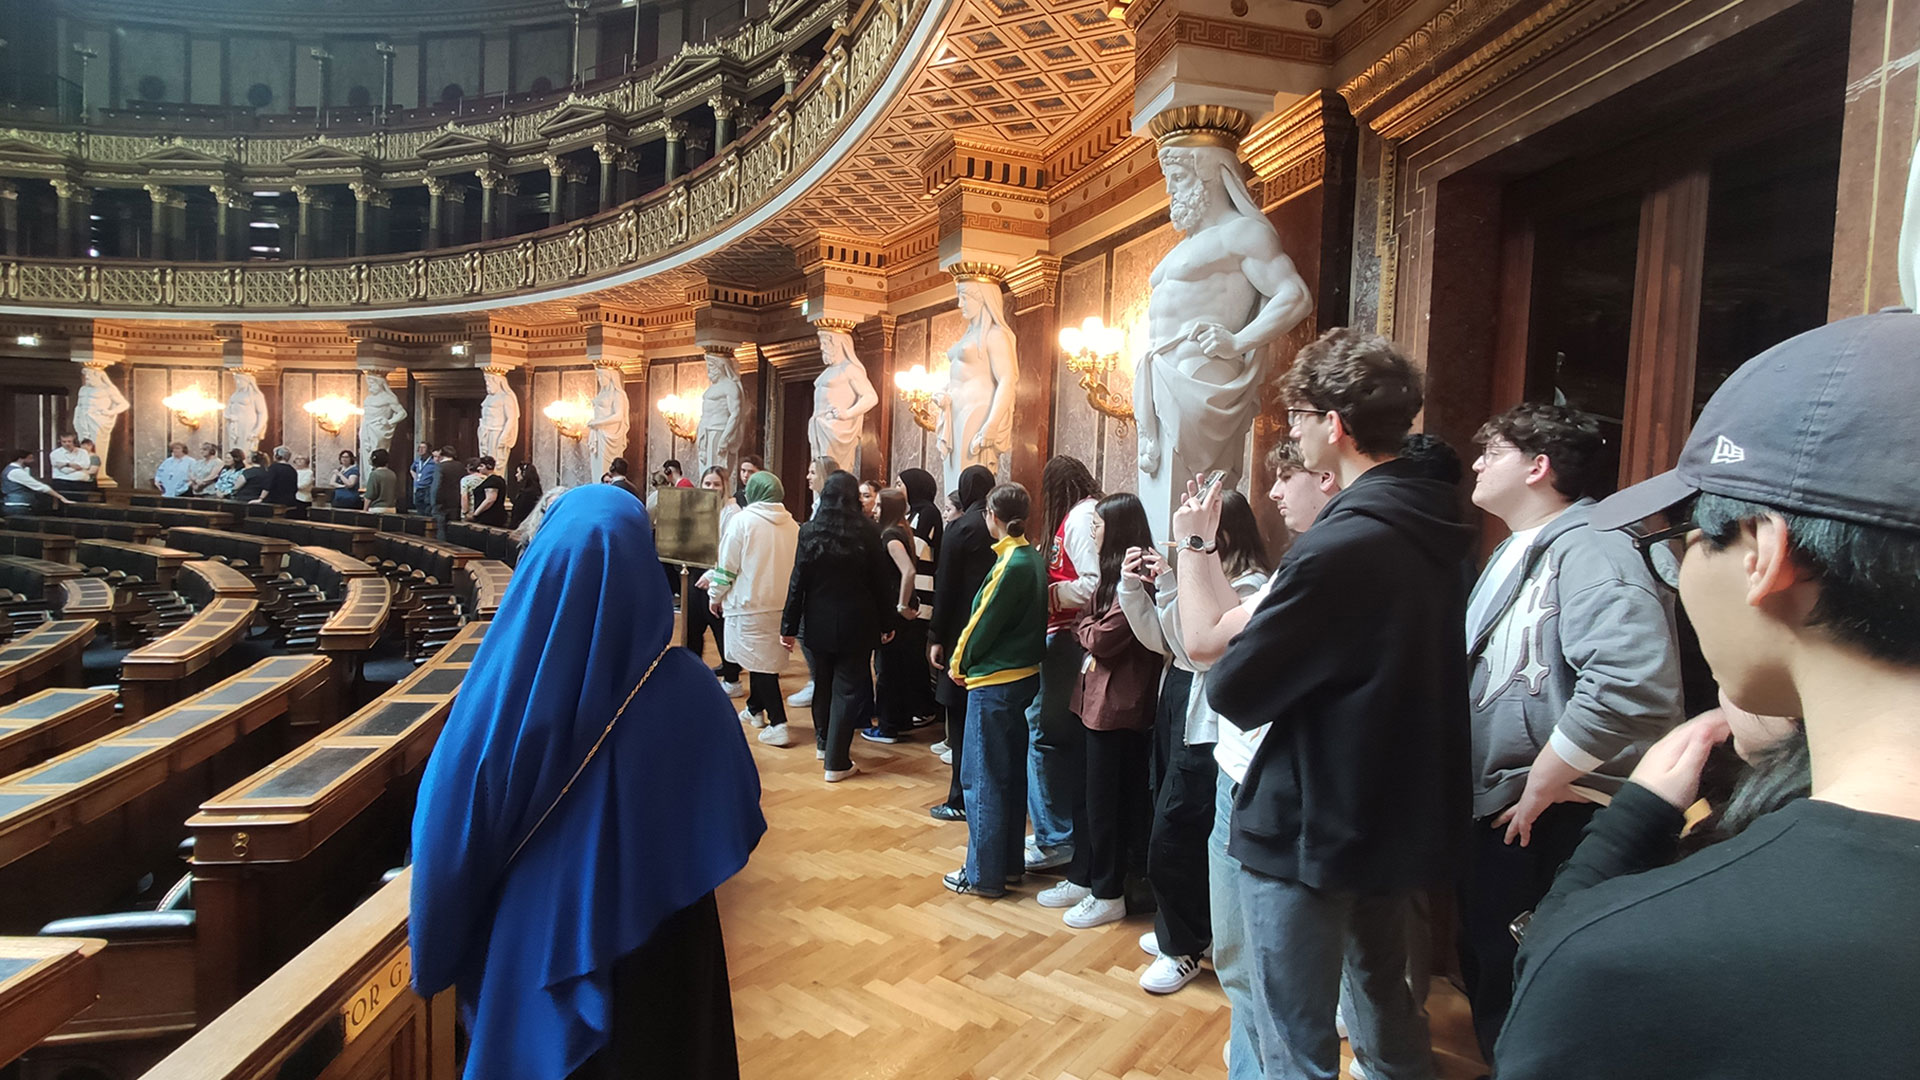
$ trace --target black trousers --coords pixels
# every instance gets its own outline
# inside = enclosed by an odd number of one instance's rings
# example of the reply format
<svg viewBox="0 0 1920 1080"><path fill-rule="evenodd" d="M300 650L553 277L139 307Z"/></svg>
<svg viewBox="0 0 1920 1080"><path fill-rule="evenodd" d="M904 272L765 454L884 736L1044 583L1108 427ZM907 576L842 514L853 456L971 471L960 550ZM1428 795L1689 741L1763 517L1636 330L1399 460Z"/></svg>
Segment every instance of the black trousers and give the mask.
<svg viewBox="0 0 1920 1080"><path fill-rule="evenodd" d="M966 807L961 776L967 707L967 690L951 681L947 669L936 669L931 670L935 683L935 698L945 711L946 741L952 756L950 787L945 805L954 810L964 811Z"/></svg>
<svg viewBox="0 0 1920 1080"><path fill-rule="evenodd" d="M871 671L872 650L837 651L809 649L814 665L815 694L811 705L817 748L826 750L825 767L832 772L851 768L850 745L855 733L871 713L873 694Z"/></svg>
<svg viewBox="0 0 1920 1080"><path fill-rule="evenodd" d="M1476 820L1471 831L1468 868L1458 889L1462 926L1459 955L1476 1034L1484 1060L1491 1062L1495 1043L1512 1000L1515 961L1519 947L1508 928L1517 916L1536 907L1545 896L1559 867L1574 853L1586 826L1600 807L1593 803L1571 802L1550 805L1534 822L1528 847L1503 843L1504 829L1491 828L1492 818Z"/></svg>
<svg viewBox="0 0 1920 1080"><path fill-rule="evenodd" d="M1212 942L1207 844L1214 822L1218 771L1211 743L1190 745L1185 741L1185 724L1193 673L1170 666L1163 681L1156 718L1152 774L1155 795L1146 862L1146 875L1157 903L1155 932L1163 954L1192 957L1203 952Z"/></svg>
<svg viewBox="0 0 1920 1080"><path fill-rule="evenodd" d="M1147 841L1152 811L1148 779L1149 733L1125 729L1105 731L1086 729L1086 786L1084 802L1076 807L1073 831L1075 852L1067 874L1069 881L1089 887L1097 899L1125 899L1128 874L1145 874Z"/></svg>
<svg viewBox="0 0 1920 1080"><path fill-rule="evenodd" d="M787 723L784 696L781 691L778 675L774 673L748 672L749 690L746 706L749 712L764 715L770 727Z"/></svg>
<svg viewBox="0 0 1920 1080"><path fill-rule="evenodd" d="M891 641L880 646L875 655L876 689L879 728L890 734L898 735L911 729L914 718L936 715L937 707L933 695L933 685L926 655L928 630L924 620L904 620Z"/></svg>
<svg viewBox="0 0 1920 1080"><path fill-rule="evenodd" d="M726 658L724 640L724 617L711 614L709 592L691 580L688 585L688 608L685 613L686 637L685 646L697 655L703 655L704 635L711 630L716 651L722 659L716 670L717 675L726 681L734 682L739 680L742 668Z"/></svg>
<svg viewBox="0 0 1920 1080"><path fill-rule="evenodd" d="M611 978L611 1029L608 1042L571 1073L569 1080L635 1080L653 1077L676 1080L738 1080L739 1067L722 930L715 896L711 894L667 918L641 948L616 962Z"/></svg>

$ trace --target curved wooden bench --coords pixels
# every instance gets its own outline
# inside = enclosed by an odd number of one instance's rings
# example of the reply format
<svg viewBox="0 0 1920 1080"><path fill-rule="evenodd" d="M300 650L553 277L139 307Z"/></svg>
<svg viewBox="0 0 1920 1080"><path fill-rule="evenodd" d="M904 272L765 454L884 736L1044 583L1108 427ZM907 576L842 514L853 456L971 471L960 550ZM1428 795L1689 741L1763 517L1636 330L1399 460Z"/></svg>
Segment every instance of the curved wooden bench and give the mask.
<svg viewBox="0 0 1920 1080"><path fill-rule="evenodd" d="M324 653L356 653L371 649L379 640L391 610L393 592L391 583L384 578L370 575L347 579L341 606L319 629L319 648Z"/></svg>
<svg viewBox="0 0 1920 1080"><path fill-rule="evenodd" d="M204 607L213 600L225 597L250 599L258 597L258 586L248 576L228 565L208 560L203 559L182 564L175 580L175 590L197 607Z"/></svg>
<svg viewBox="0 0 1920 1080"><path fill-rule="evenodd" d="M119 572L135 577L162 590L172 591L180 566L198 557L194 552L149 544L136 544L113 540L87 539L76 543L75 556L81 566Z"/></svg>
<svg viewBox="0 0 1920 1080"><path fill-rule="evenodd" d="M112 586L105 581L97 578L76 577L62 580L59 584L66 599L60 610L63 618L92 618L102 620L110 618L114 609L114 596Z"/></svg>
<svg viewBox="0 0 1920 1080"><path fill-rule="evenodd" d="M150 543L158 539L163 529L154 523L110 520L99 520L49 515L33 515L7 519L8 527L15 530L27 530L82 539L111 539L134 543Z"/></svg>
<svg viewBox="0 0 1920 1080"><path fill-rule="evenodd" d="M98 737L115 726L116 694L110 689L51 688L21 699L0 709L0 776Z"/></svg>
<svg viewBox="0 0 1920 1080"><path fill-rule="evenodd" d="M202 799L213 777L198 766L295 707L325 685L330 662L322 656L304 655L267 658L233 677L144 719L43 762L0 778L0 868L35 854L91 823L128 810L109 827L60 847L72 864L67 873L13 873L0 896L0 915L9 927L42 925L51 918L96 911L119 895L128 880L163 861L179 842L182 819L134 802L179 777L170 799Z"/></svg>
<svg viewBox="0 0 1920 1080"><path fill-rule="evenodd" d="M251 533L191 526L169 528L165 534L167 545L213 557L242 562L268 576L278 573L283 567L286 555L294 545L289 540Z"/></svg>
<svg viewBox="0 0 1920 1080"><path fill-rule="evenodd" d="M130 720L140 719L180 691L178 684L210 667L248 634L258 607L256 599L228 597L215 600L177 629L127 654L122 660L120 677L123 713Z"/></svg>
<svg viewBox="0 0 1920 1080"><path fill-rule="evenodd" d="M179 526L201 526L213 528L223 528L232 525L239 513L233 510L194 509L132 506L125 507L76 503L63 508L63 516L103 521L142 522L164 527Z"/></svg>
<svg viewBox="0 0 1920 1080"><path fill-rule="evenodd" d="M93 1005L99 994L100 971L95 957L106 945L106 941L87 938L21 937L0 939L0 1070L79 1013Z"/></svg>
<svg viewBox="0 0 1920 1080"><path fill-rule="evenodd" d="M470 583L471 599L470 611L475 619L491 619L498 609L512 578L512 569L503 563L492 560L476 560L465 565L464 571Z"/></svg>
<svg viewBox="0 0 1920 1080"><path fill-rule="evenodd" d="M82 678L81 657L97 632L99 625L94 619L64 619L44 624L32 632L0 648L0 701L10 700L20 693L35 690L59 680L68 684L78 684Z"/></svg>
<svg viewBox="0 0 1920 1080"><path fill-rule="evenodd" d="M327 547L311 545L292 548L286 563L287 571L322 589L330 576L346 579L377 575L378 571L364 560Z"/></svg>
<svg viewBox="0 0 1920 1080"><path fill-rule="evenodd" d="M32 531L18 531L6 530L0 532L0 554L25 557L62 564L72 564L76 538L63 534Z"/></svg>
<svg viewBox="0 0 1920 1080"><path fill-rule="evenodd" d="M405 842L411 786L447 719L455 696L489 623L474 623L392 689L263 770L205 802L186 825L194 837L193 892L198 918L199 1008L208 1019L305 944L325 924L300 926L291 913L322 892L347 890L398 862ZM344 858L360 858L362 877L310 860L317 849L352 826L354 839L329 846ZM379 802L381 813L368 813Z"/></svg>
<svg viewBox="0 0 1920 1080"><path fill-rule="evenodd" d="M362 560L374 551L374 539L379 533L371 528L314 521L302 521L279 519L249 519L246 523L246 531L260 535L280 538L296 544L327 547Z"/></svg>

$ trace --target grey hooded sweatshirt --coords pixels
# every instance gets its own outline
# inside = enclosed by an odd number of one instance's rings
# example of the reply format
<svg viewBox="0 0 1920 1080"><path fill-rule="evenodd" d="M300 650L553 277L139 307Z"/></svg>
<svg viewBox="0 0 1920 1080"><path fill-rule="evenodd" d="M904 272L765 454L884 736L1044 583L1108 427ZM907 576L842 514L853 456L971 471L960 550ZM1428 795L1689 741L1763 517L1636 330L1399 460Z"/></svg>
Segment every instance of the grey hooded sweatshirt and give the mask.
<svg viewBox="0 0 1920 1080"><path fill-rule="evenodd" d="M1590 771L1575 785L1610 796L1627 777L1647 746L1682 720L1679 662L1671 594L1652 579L1630 539L1620 532L1597 532L1588 526L1593 500L1582 499L1543 527L1506 581L1480 580L1474 591L1497 590L1479 625L1468 627L1474 817L1497 814L1520 799L1531 763L1550 740L1563 758ZM1498 550L1488 566L1500 563Z"/></svg>

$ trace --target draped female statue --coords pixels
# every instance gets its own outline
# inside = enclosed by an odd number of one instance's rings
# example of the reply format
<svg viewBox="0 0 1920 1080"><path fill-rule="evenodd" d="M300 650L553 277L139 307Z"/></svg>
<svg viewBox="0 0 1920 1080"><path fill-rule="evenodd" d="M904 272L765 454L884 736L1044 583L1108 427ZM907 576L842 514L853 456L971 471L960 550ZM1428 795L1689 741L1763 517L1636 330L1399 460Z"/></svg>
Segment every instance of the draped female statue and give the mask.
<svg viewBox="0 0 1920 1080"><path fill-rule="evenodd" d="M364 376L364 389L361 403L363 411L359 425L359 461L369 469L372 451L376 449L388 449L398 425L409 415L382 373L368 371Z"/></svg>
<svg viewBox="0 0 1920 1080"><path fill-rule="evenodd" d="M103 467L95 479L101 486L113 486L105 470L110 440L119 416L130 408L130 403L100 367L88 366L83 369L82 383L75 400L74 431L80 440L91 439Z"/></svg>
<svg viewBox="0 0 1920 1080"><path fill-rule="evenodd" d="M706 359L709 383L703 395L700 424L695 443L695 476L712 466L720 466L732 478L744 439L744 387L730 353L707 352Z"/></svg>
<svg viewBox="0 0 1920 1080"><path fill-rule="evenodd" d="M237 449L248 455L256 451L267 430L268 422L268 401L252 374L242 371L233 371L234 391L224 410L224 418L228 449Z"/></svg>
<svg viewBox="0 0 1920 1080"><path fill-rule="evenodd" d="M947 484L968 466L977 464L998 472L999 455L1011 451L1015 381L1018 369L1015 337L1006 319L1002 289L994 280L962 279L956 284L960 310L968 325L959 341L949 349L949 387L941 398L936 440Z"/></svg>
<svg viewBox="0 0 1920 1080"><path fill-rule="evenodd" d="M504 375L490 371L483 374L487 393L482 403L478 431L479 455L492 458L500 466L505 467L511 450L517 443L520 424L520 406Z"/></svg>
<svg viewBox="0 0 1920 1080"><path fill-rule="evenodd" d="M630 404L623 384L622 373L618 367L596 366L597 391L591 401L591 416L585 441L589 468L588 482L596 482L605 474L610 463L626 451L630 429Z"/></svg>
<svg viewBox="0 0 1920 1080"><path fill-rule="evenodd" d="M878 403L878 396L863 364L855 353L851 336L844 330L822 328L817 334L825 368L815 380L814 411L807 428L813 458L829 457L849 471L855 471L864 415Z"/></svg>

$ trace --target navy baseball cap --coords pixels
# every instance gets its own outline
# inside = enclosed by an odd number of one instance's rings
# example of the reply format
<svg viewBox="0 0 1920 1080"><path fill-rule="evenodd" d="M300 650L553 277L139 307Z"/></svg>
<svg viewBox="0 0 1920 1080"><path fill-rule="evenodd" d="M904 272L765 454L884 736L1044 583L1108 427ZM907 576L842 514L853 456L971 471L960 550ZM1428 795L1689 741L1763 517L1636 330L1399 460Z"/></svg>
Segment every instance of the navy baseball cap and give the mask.
<svg viewBox="0 0 1920 1080"><path fill-rule="evenodd" d="M1903 308L1839 320L1793 337L1745 363L1712 395L1683 447L1675 469L1622 490L1597 504L1590 521L1596 529L1620 529L1667 509L1700 491L1760 503L1785 511L1920 533L1920 315Z"/></svg>

